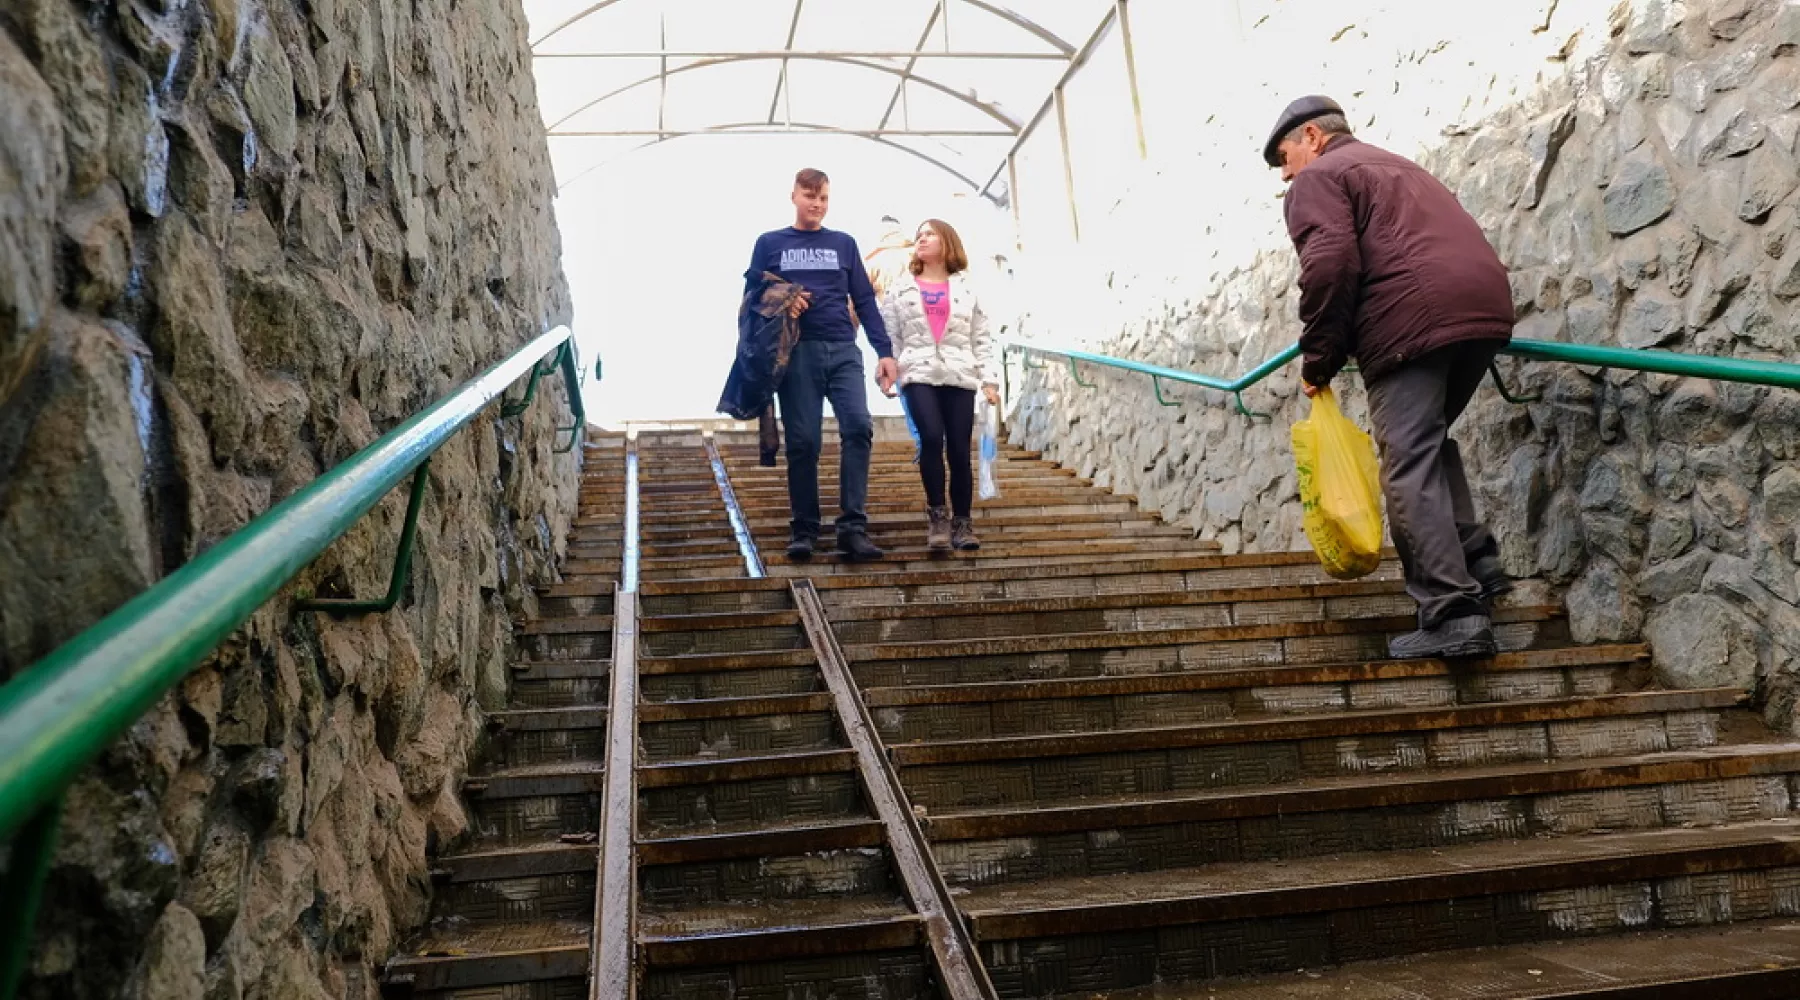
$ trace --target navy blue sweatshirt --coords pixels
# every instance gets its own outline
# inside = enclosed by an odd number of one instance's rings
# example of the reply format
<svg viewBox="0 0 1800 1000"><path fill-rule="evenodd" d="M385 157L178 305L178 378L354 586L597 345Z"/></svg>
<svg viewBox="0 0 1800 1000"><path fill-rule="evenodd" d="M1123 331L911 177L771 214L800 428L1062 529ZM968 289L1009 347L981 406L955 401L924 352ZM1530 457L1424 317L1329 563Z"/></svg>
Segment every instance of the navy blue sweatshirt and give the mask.
<svg viewBox="0 0 1800 1000"><path fill-rule="evenodd" d="M845 233L825 228L809 231L790 227L758 236L746 274L745 295L759 283L765 270L801 285L811 292L810 306L800 317L801 340L855 342L856 324L849 311L851 301L877 357L892 358L893 352L865 266L854 239Z"/></svg>

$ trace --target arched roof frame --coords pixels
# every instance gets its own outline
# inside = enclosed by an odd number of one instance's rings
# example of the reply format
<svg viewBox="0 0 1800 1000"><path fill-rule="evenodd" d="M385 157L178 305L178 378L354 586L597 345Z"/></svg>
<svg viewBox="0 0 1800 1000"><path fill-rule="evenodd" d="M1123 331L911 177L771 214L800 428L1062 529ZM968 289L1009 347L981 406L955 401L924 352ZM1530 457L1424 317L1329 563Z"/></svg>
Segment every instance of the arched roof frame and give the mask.
<svg viewBox="0 0 1800 1000"><path fill-rule="evenodd" d="M792 131L829 135L842 135L869 140L919 159L957 179L975 193L981 193L982 183L941 159L923 151L881 136L878 132L851 129L811 122L786 122L781 129L782 133ZM769 129L765 122L742 122L712 126L702 129L669 132L633 147L626 152L635 152L674 140L718 133L754 134L758 130ZM560 191L610 160L593 166L558 186Z"/></svg>
<svg viewBox="0 0 1800 1000"><path fill-rule="evenodd" d="M984 0L961 0L1002 19L1031 34L1055 48L1065 56L1073 56L1077 49L1055 34L1007 7ZM534 49L560 32L585 19L623 1L619 0L598 0L594 4L559 23L544 34L531 41L530 45Z"/></svg>
<svg viewBox="0 0 1800 1000"><path fill-rule="evenodd" d="M1022 122L990 103L982 101L930 77L898 67L868 61L850 56L824 53L800 53L761 52L724 55L700 60L664 70L618 87L587 102L549 125L549 135L558 135L557 130L572 119L607 101L641 87L657 83L670 77L692 71L753 61L812 61L834 63L880 72L920 83L975 109L1007 127L1010 134L1016 135L1023 126ZM692 132L703 132L716 130L710 127Z"/></svg>
<svg viewBox="0 0 1800 1000"><path fill-rule="evenodd" d="M670 51L665 29L657 51L544 51L543 46L572 27L625 1L597 0L554 25L531 42L535 59L660 58L660 71L616 85L557 118L546 130L552 138L604 137L649 139L624 151L621 156L678 138L705 135L753 134L759 131L846 135L900 150L954 176L994 203L1016 207L1010 168L1019 150L1055 107L1072 213L1074 186L1068 178L1069 136L1062 105L1063 88L1115 26L1122 30L1134 117L1137 121L1139 153L1143 156L1143 135L1125 0L1091 0L1095 12L1106 11L1085 43L1077 47L1058 33L994 0L934 0L923 31L910 49L872 52L838 50L800 51L794 45L807 0L794 0L784 48L766 51ZM670 129L666 117L669 78L682 74L764 61L780 61L781 67L765 122L710 122L697 127ZM877 127L818 120L799 122L778 114L785 93L791 105L794 93L787 69L794 62L838 65L897 78ZM1061 71L1049 92L1030 93L1029 77L1012 77L1015 99L1019 85L1027 87L1026 101L1043 93L1037 112L1025 121L1008 111L999 99L978 97L975 86L958 86L934 74L919 72L919 60L1049 60ZM995 52L951 51L949 33L950 12L958 5L974 8L1029 36L1042 46ZM993 120L997 129L915 127L911 114L903 111L901 127L889 126L905 99L909 81ZM663 88L657 104L655 128L564 128L573 120L624 95L654 83ZM900 140L907 138L935 139L949 154L990 155L967 147L1003 138L1011 142L986 183L979 183L943 157ZM940 24L945 32L943 50L927 47ZM611 157L581 172L582 177L615 158ZM995 188L1003 171L1010 178L1001 190ZM671 66L670 59L689 60Z"/></svg>

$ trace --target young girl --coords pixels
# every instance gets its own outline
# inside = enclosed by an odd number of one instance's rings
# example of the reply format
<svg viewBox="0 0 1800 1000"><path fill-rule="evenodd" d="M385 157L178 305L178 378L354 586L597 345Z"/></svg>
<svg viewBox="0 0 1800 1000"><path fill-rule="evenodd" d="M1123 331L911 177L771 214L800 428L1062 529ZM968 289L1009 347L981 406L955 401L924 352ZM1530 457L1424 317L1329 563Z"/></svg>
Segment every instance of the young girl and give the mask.
<svg viewBox="0 0 1800 1000"><path fill-rule="evenodd" d="M938 551L979 549L970 516L972 498L971 443L976 389L980 389L992 405L1000 403L993 341L985 315L965 273L969 261L956 231L944 221L930 218L917 230L910 267L912 280L896 282L881 299L881 312L894 345L905 403L918 429L921 449L919 465L928 505L928 547ZM948 464L948 510L946 506L945 460Z"/></svg>

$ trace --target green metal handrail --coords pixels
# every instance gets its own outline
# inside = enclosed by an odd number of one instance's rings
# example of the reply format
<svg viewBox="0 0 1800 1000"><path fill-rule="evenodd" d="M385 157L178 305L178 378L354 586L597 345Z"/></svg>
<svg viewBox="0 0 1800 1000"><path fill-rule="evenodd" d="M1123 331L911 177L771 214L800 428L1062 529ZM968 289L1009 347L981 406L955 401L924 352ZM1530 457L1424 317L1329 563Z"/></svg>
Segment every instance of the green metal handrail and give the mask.
<svg viewBox="0 0 1800 1000"><path fill-rule="evenodd" d="M1528 360L1557 362L1603 368L1615 368L1796 389L1800 389L1800 365L1785 363L1661 351L1514 339L1500 353ZM1165 380L1233 393L1238 413L1259 418L1243 404L1241 393L1300 356L1300 344L1291 344L1237 379L1227 379L1079 350L1054 348L1008 340L1003 343L1003 351L1021 353L1024 367L1035 370L1045 367L1029 363L1032 355L1066 358L1077 383L1087 389L1093 386L1081 379L1077 365L1085 363L1149 375L1159 404L1180 405L1164 398L1161 382ZM1538 397L1516 397L1506 387L1496 366L1490 370L1501 393L1511 403L1534 403Z"/></svg>
<svg viewBox="0 0 1800 1000"><path fill-rule="evenodd" d="M539 363L554 351L568 389L575 424L569 451L587 423L570 330L559 327L536 338L454 392L398 426L103 619L0 688L0 842L13 839L8 869L0 879L0 998L13 998L25 967L35 913L53 853L61 795L77 774L194 668L256 610L409 475L414 476L407 520L387 599L373 602L310 602L310 606L342 613L392 608L403 591L429 459L436 450L522 375L542 376Z"/></svg>

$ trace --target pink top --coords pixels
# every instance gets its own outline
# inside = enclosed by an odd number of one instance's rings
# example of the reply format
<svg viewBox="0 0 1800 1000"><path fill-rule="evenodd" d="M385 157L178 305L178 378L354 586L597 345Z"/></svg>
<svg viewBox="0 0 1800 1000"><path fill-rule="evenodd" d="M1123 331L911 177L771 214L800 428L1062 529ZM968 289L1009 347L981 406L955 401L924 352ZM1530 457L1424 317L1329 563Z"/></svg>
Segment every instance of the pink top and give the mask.
<svg viewBox="0 0 1800 1000"><path fill-rule="evenodd" d="M951 302L948 282L933 282L920 279L915 279L933 340L941 343L950 316Z"/></svg>

